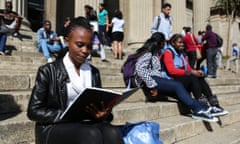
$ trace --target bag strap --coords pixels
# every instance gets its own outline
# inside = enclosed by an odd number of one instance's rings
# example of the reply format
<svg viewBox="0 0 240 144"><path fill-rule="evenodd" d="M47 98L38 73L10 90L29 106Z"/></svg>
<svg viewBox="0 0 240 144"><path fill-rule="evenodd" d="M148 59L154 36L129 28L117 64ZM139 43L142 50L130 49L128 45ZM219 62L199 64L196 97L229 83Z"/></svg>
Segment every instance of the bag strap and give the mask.
<svg viewBox="0 0 240 144"><path fill-rule="evenodd" d="M158 19L157 24L157 31L159 27L161 22L161 17L159 16L157 16L157 21Z"/></svg>
<svg viewBox="0 0 240 144"><path fill-rule="evenodd" d="M193 34L190 34L191 39L194 45L195 47L196 45L196 44L193 37Z"/></svg>

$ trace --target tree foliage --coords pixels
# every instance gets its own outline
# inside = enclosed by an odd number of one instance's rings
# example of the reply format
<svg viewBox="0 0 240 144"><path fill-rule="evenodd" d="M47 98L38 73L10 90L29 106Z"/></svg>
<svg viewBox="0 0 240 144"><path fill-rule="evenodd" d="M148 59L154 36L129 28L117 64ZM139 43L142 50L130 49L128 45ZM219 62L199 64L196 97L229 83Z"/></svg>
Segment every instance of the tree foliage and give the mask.
<svg viewBox="0 0 240 144"><path fill-rule="evenodd" d="M240 0L213 0L216 2L216 6L221 6L228 16L232 16L233 19L235 19L235 18L240 16Z"/></svg>

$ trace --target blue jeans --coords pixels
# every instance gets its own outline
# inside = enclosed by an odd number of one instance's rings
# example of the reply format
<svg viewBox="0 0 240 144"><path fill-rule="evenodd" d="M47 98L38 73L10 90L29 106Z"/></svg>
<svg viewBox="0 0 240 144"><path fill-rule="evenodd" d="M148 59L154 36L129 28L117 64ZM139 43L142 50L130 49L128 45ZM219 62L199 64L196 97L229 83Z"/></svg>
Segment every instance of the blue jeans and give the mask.
<svg viewBox="0 0 240 144"><path fill-rule="evenodd" d="M58 52L60 51L62 47L61 47L60 43L49 44L47 40L41 40L38 45L38 49L41 53L42 51L46 59L50 58L51 57L50 53Z"/></svg>
<svg viewBox="0 0 240 144"><path fill-rule="evenodd" d="M166 79L155 76L152 78L157 82L158 86L157 85L158 92L159 94L163 94L171 96L176 96L178 100L179 100L185 104L192 109L193 112L197 112L203 109L204 109L202 105L196 100L192 98L190 94L189 94L181 83L177 81L173 80Z"/></svg>
<svg viewBox="0 0 240 144"><path fill-rule="evenodd" d="M7 34L3 33L1 33L0 36L0 52L4 52L7 39Z"/></svg>

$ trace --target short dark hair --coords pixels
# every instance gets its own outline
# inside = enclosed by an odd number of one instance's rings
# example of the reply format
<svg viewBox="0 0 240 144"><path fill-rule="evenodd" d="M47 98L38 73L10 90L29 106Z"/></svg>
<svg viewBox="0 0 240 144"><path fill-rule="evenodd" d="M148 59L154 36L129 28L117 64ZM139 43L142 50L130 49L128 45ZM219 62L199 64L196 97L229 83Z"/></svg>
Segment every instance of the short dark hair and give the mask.
<svg viewBox="0 0 240 144"><path fill-rule="evenodd" d="M5 4L6 7L7 5L8 3L11 7L12 9L12 1L6 1Z"/></svg>
<svg viewBox="0 0 240 144"><path fill-rule="evenodd" d="M188 32L192 31L191 30L191 27L185 27L185 31Z"/></svg>
<svg viewBox="0 0 240 144"><path fill-rule="evenodd" d="M71 21L69 25L67 26L66 31L66 36L70 36L69 35L76 26L82 27L90 31L92 31L91 26L89 22L85 17L80 16L72 19L71 20Z"/></svg>
<svg viewBox="0 0 240 144"><path fill-rule="evenodd" d="M50 23L51 25L51 21L49 20L44 20L43 23L44 26L46 23Z"/></svg>
<svg viewBox="0 0 240 144"><path fill-rule="evenodd" d="M162 7L163 9L167 7L173 8L172 7L170 3L164 3Z"/></svg>
<svg viewBox="0 0 240 144"><path fill-rule="evenodd" d="M211 31L212 29L212 27L209 23L206 27L207 32L208 31Z"/></svg>
<svg viewBox="0 0 240 144"><path fill-rule="evenodd" d="M103 3L99 3L99 5L105 8L105 4Z"/></svg>
<svg viewBox="0 0 240 144"><path fill-rule="evenodd" d="M86 9L92 10L93 8L93 7L89 5L85 5L84 8L88 8Z"/></svg>
<svg viewBox="0 0 240 144"><path fill-rule="evenodd" d="M119 10L115 10L114 12L114 16L120 19L124 18L123 17L122 12Z"/></svg>

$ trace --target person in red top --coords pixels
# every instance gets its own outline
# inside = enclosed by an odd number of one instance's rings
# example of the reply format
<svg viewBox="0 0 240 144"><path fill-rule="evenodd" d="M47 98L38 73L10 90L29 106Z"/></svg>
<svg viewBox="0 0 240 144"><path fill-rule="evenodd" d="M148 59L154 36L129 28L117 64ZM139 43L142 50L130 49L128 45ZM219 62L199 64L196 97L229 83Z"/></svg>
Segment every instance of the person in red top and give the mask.
<svg viewBox="0 0 240 144"><path fill-rule="evenodd" d="M168 78L176 80L182 83L184 86L188 91L193 93L194 97L200 101L201 101L210 105L211 107L211 111L212 115L217 116L224 115L228 113L227 111L226 111L221 107L220 106L216 95L213 95L211 90L208 84L205 80L204 77L204 73L202 70L198 70L192 69L183 53L184 47L183 39L182 35L178 34L174 34L169 41L169 48L165 50L162 56L161 57L161 61L163 64L165 69L168 76Z"/></svg>
<svg viewBox="0 0 240 144"><path fill-rule="evenodd" d="M185 32L186 30L186 33L183 39L185 46L186 53L188 57L189 63L192 68L194 68L197 57L196 52L197 47L198 43L198 41L195 35L191 33L191 27L186 27Z"/></svg>

